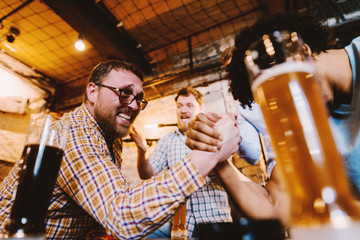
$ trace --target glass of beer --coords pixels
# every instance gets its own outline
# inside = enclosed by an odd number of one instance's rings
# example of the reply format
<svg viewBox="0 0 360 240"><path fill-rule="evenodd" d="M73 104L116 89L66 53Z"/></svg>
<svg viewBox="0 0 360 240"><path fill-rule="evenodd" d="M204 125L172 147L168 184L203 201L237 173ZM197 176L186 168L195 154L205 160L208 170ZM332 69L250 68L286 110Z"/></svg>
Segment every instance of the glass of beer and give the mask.
<svg viewBox="0 0 360 240"><path fill-rule="evenodd" d="M292 225L292 238L297 239L310 239L300 234L304 229L306 234L312 229L314 234L320 234L319 229L347 229L346 232L350 232L349 227L357 224L355 220L359 220L360 212L351 192L342 158L337 149L328 122L328 113L322 96L314 79L315 72L311 61L304 51L305 47L300 37L296 32L278 31L266 35L252 44L245 54L244 60L247 68L254 99L261 107L266 125L276 154L278 167L280 167L291 201L291 208L290 213ZM329 234L332 231L324 231L330 235L325 239L338 239L333 237L337 234ZM346 239L355 239L357 234L352 236L347 235Z"/></svg>
<svg viewBox="0 0 360 240"><path fill-rule="evenodd" d="M171 235L171 239L186 239L187 237L186 218L186 201L185 204L179 209L178 210L173 217L172 222Z"/></svg>
<svg viewBox="0 0 360 240"><path fill-rule="evenodd" d="M58 121L58 118L47 114L42 114L32 117L27 135L24 149L21 158L17 190L10 216L10 220L6 226L6 238L18 239L45 239L45 219L55 183L57 178L68 137L69 124Z"/></svg>

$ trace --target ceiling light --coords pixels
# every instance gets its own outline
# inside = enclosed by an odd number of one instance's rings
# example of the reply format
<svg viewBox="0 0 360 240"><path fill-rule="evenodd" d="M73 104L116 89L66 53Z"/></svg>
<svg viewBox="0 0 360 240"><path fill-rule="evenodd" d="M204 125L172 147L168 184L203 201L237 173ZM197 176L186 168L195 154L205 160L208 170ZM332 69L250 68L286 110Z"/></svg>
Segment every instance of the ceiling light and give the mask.
<svg viewBox="0 0 360 240"><path fill-rule="evenodd" d="M123 22L121 21L115 26L118 28L123 27Z"/></svg>
<svg viewBox="0 0 360 240"><path fill-rule="evenodd" d="M7 35L6 38L9 43L13 43L15 39L16 38L12 35Z"/></svg>
<svg viewBox="0 0 360 240"><path fill-rule="evenodd" d="M85 45L82 37L80 33L78 40L75 42L75 48L80 51L86 50L85 49Z"/></svg>
<svg viewBox="0 0 360 240"><path fill-rule="evenodd" d="M9 31L6 37L6 38L9 43L13 43L15 40L15 36L18 36L20 34L20 30L18 28L14 27L10 27Z"/></svg>

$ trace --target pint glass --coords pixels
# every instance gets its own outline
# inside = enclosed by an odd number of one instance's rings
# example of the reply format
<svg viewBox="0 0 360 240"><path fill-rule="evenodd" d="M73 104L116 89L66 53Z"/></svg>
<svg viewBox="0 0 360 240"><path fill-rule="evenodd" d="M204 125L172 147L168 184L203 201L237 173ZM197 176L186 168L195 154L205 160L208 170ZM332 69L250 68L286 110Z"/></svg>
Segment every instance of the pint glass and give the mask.
<svg viewBox="0 0 360 240"><path fill-rule="evenodd" d="M45 239L45 218L54 186L59 170L68 136L69 125L65 123L59 124L58 118L48 115L41 114L34 116L31 120L30 125L21 159L17 189L15 198L10 215L10 221L6 226L6 234L5 238L18 239Z"/></svg>
<svg viewBox="0 0 360 240"><path fill-rule="evenodd" d="M252 44L245 54L245 62L249 75L254 99L261 107L265 121L277 159L277 163L282 171L291 203L290 213L294 239L311 239L311 236L301 235L304 229L306 234L311 230L328 228L328 230L338 228L347 229L341 239L354 239L356 235L349 236L349 227L354 230L354 223L359 230L358 222L352 220L359 220L360 212L351 193L342 158L337 150L328 122L328 113L316 83L313 78L315 72L310 60L306 57L302 41L296 32L277 31L271 34L262 35L262 38ZM324 238L321 234L318 239L339 239L330 231L324 231L331 235Z"/></svg>
<svg viewBox="0 0 360 240"><path fill-rule="evenodd" d="M186 218L186 201L185 204L179 209L178 210L173 217L172 221L171 235L171 239L186 239L187 237Z"/></svg>

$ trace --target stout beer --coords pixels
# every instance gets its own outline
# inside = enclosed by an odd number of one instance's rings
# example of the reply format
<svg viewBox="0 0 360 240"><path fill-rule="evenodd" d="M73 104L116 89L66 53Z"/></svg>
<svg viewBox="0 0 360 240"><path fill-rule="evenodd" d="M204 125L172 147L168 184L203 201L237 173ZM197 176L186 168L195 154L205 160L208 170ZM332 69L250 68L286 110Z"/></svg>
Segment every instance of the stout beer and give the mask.
<svg viewBox="0 0 360 240"><path fill-rule="evenodd" d="M45 231L45 225L44 221L52 192L58 173L63 155L63 150L52 146L46 146L42 149L39 149L39 145L34 144L32 145L26 145L23 152L22 158L24 162L21 170L17 192L15 200L10 217L11 221L7 228L9 236L21 235L24 233L26 234L30 232L33 235L42 235Z"/></svg>
<svg viewBox="0 0 360 240"><path fill-rule="evenodd" d="M55 183L57 178L68 137L69 125L66 121L59 121L59 118L46 114L41 114L32 116L23 152L18 165L19 169L16 189L14 189L11 213L8 221L5 226L4 238L19 239L40 240L45 239L46 231L45 220L50 201Z"/></svg>

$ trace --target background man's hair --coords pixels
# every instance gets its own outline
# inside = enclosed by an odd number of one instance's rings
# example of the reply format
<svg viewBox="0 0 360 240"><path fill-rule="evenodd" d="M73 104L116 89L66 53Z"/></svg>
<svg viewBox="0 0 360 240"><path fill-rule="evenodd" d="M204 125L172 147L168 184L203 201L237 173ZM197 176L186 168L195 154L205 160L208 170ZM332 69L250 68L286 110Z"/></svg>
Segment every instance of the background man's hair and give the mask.
<svg viewBox="0 0 360 240"><path fill-rule="evenodd" d="M179 96L189 96L190 94L194 95L194 96L201 107L203 104L203 96L199 91L192 87L185 87L187 88L182 88L182 89L178 91L177 96L175 98L175 102L177 102Z"/></svg>

